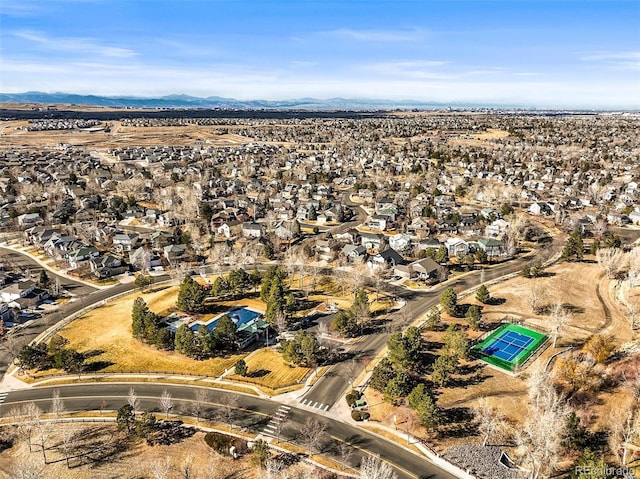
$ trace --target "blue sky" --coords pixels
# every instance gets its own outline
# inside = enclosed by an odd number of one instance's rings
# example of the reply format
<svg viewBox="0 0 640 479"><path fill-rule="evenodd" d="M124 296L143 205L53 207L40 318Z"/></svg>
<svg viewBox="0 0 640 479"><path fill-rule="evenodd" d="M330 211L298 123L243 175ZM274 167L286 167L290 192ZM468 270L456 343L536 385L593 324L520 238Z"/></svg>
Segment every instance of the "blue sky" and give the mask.
<svg viewBox="0 0 640 479"><path fill-rule="evenodd" d="M640 0L302 0L2 0L0 7L0 92L44 91L89 94L155 96L176 93L244 99L326 98L337 97L510 104L544 107L640 108Z"/></svg>

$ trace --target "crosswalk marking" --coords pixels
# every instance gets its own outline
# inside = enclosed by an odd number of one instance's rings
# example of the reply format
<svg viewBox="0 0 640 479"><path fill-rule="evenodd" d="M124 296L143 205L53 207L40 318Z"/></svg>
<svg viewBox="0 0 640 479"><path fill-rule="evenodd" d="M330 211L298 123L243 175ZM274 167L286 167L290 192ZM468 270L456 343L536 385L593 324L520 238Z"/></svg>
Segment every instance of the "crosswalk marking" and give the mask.
<svg viewBox="0 0 640 479"><path fill-rule="evenodd" d="M314 402L313 400L305 398L304 398L299 401L299 403L303 405L314 408L320 409L324 411L328 411L329 410L331 406L330 405L326 405L317 401Z"/></svg>
<svg viewBox="0 0 640 479"><path fill-rule="evenodd" d="M1 403L5 400L8 395L8 393L4 392L2 393L0 393L0 403Z"/></svg>

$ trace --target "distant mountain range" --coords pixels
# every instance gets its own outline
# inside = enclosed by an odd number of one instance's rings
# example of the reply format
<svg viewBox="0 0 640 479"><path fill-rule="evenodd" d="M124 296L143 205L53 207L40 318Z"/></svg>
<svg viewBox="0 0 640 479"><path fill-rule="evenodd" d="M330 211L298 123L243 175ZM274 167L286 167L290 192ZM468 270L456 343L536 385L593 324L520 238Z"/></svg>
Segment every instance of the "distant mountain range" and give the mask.
<svg viewBox="0 0 640 479"><path fill-rule="evenodd" d="M257 109L278 110L365 110L382 109L386 110L395 109L437 109L449 107L459 108L506 107L494 105L452 104L406 100L348 99L340 98L323 99L306 98L283 100L239 100L214 96L210 96L205 98L185 95L171 95L159 97L111 96L84 95L61 93L25 92L23 93L0 93L0 102L58 104L93 105L93 106L121 108L211 108L253 110Z"/></svg>

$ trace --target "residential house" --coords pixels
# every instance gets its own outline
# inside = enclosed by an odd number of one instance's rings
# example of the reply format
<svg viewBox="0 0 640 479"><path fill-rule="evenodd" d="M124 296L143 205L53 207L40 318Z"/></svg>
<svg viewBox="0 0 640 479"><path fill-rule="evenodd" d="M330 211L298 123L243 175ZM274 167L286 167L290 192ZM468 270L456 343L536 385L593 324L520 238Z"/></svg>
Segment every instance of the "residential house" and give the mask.
<svg viewBox="0 0 640 479"><path fill-rule="evenodd" d="M113 256L107 254L105 255L90 259L89 262L92 273L99 278L108 278L123 273L129 269L127 265L123 265L122 260Z"/></svg>
<svg viewBox="0 0 640 479"><path fill-rule="evenodd" d="M128 252L133 250L138 247L140 242L140 238L138 234L133 232L126 233L122 232L119 232L114 235L113 239L114 249L117 252Z"/></svg>
<svg viewBox="0 0 640 479"><path fill-rule="evenodd" d="M455 238L449 238L445 241L444 245L446 248L449 256L462 257L468 254L469 250L469 246L467 242L463 239L453 237Z"/></svg>
<svg viewBox="0 0 640 479"><path fill-rule="evenodd" d="M437 278L442 269L443 268L432 259L428 257L414 262L407 265L399 265L394 268L394 274L406 279L416 279L424 281Z"/></svg>
<svg viewBox="0 0 640 479"><path fill-rule="evenodd" d="M537 215L543 215L547 216L553 213L551 206L547 203L543 202L534 202L529 206L528 211L530 214Z"/></svg>
<svg viewBox="0 0 640 479"><path fill-rule="evenodd" d="M394 268L398 265L405 264L406 262L404 258L396 251L390 248L389 248L369 258L367 265L372 268L379 269Z"/></svg>
<svg viewBox="0 0 640 479"><path fill-rule="evenodd" d="M500 240L492 238L482 238L477 240L478 247L486 252L488 258L500 256L502 253L503 246L503 242Z"/></svg>
<svg viewBox="0 0 640 479"><path fill-rule="evenodd" d="M375 215L371 217L370 216L367 226L371 229L384 231L387 227L387 223L388 217L381 215Z"/></svg>
<svg viewBox="0 0 640 479"><path fill-rule="evenodd" d="M363 232L361 235L361 243L366 249L371 250L379 250L384 241L384 237L382 234Z"/></svg>
<svg viewBox="0 0 640 479"><path fill-rule="evenodd" d="M388 240L390 248L391 248L399 252L407 252L411 249L412 243L410 235L404 233L395 235L389 236Z"/></svg>
<svg viewBox="0 0 640 479"><path fill-rule="evenodd" d="M323 260L330 261L333 259L333 253L328 240L322 240L318 239L315 244L315 251L319 258Z"/></svg>
<svg viewBox="0 0 640 479"><path fill-rule="evenodd" d="M19 226L30 226L42 223L43 221L39 213L27 213L17 217Z"/></svg>
<svg viewBox="0 0 640 479"><path fill-rule="evenodd" d="M67 255L67 259L71 268L77 269L88 264L91 259L99 256L99 251L93 246L88 246L84 245L71 252Z"/></svg>
<svg viewBox="0 0 640 479"><path fill-rule="evenodd" d="M366 259L366 249L363 245L346 244L342 249L342 254L350 261L354 261L358 259Z"/></svg>
<svg viewBox="0 0 640 479"><path fill-rule="evenodd" d="M502 237L505 233L509 227L510 223L502 219L497 219L490 224L486 226L485 231L485 236L492 238Z"/></svg>
<svg viewBox="0 0 640 479"><path fill-rule="evenodd" d="M242 224L242 234L245 238L254 239L260 238L263 234L263 226L259 224L251 222L247 222Z"/></svg>
<svg viewBox="0 0 640 479"><path fill-rule="evenodd" d="M24 298L31 294L36 288L36 283L30 280L23 280L11 284L7 286L0 290L0 302L10 303L20 298Z"/></svg>
<svg viewBox="0 0 640 479"><path fill-rule="evenodd" d="M163 247L163 253L166 259L169 263L173 263L173 262L183 258L185 254L187 249L187 245L183 244L173 244Z"/></svg>

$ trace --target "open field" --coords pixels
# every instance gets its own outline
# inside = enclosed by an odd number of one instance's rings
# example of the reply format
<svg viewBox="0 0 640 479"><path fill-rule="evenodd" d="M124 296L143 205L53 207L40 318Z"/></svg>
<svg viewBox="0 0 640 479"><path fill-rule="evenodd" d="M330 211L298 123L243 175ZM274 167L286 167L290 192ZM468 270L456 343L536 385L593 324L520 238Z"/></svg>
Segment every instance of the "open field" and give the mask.
<svg viewBox="0 0 640 479"><path fill-rule="evenodd" d="M548 269L546 277L534 279L516 278L489 288L491 296L497 300L493 305L482 305L482 317L487 330L495 328L505 319L523 321L544 332L549 328L548 310L533 314L529 302L531 287L544 286L544 305L560 303L571 312L571 318L567 326L561 330L557 348L549 346L536 361L546 365L553 354L571 345L579 347L594 333L610 334L617 348L629 343L634 338L628 323L618 306L609 296L611 281L605 278L600 267L592 262L561 263ZM486 397L488 402L499 409L510 423L519 424L525 419L527 412L527 379L531 364L515 377L485 365L482 361L477 360L462 363L463 374L454 374L454 386L437 389L438 404L445 410L455 411L474 407L480 399ZM407 428L419 436L432 438L437 449L441 450L460 442L455 436L445 433L453 424L443 428L443 434L436 439L410 418L412 413L406 408L395 408L384 402L380 393L367 388L366 395L371 408L372 419L393 428L393 415L397 417L399 430ZM598 394L596 399L589 405L595 427L605 426L612 410L623 395L617 388ZM423 336L430 344L441 344L444 331L426 331ZM443 314L444 325L454 322L464 327L465 320ZM459 300L460 304L477 304L475 296ZM477 338L482 332L469 331L470 339Z"/></svg>
<svg viewBox="0 0 640 479"><path fill-rule="evenodd" d="M194 145L197 140L213 146L237 145L253 141L249 138L231 133L222 135L214 133L214 127L197 125L157 127L143 127L123 126L120 121L109 121L102 123L111 126L111 132L99 131L91 132L79 130L59 130L37 131L16 130L16 128L28 126L28 122L23 120L0 121L0 129L4 146L18 148L27 147L31 149L53 148L61 144L68 144L101 150L118 147L166 145L182 146Z"/></svg>
<svg viewBox="0 0 640 479"><path fill-rule="evenodd" d="M84 352L102 352L92 357L89 362L102 362L107 366L100 371L107 372L156 371L176 373L186 372L217 377L245 354L240 354L222 358L214 358L202 361L192 360L176 352L160 351L133 338L131 334L131 310L135 298L142 296L153 311L160 314L166 314L175 309L175 303L178 287L171 287L149 293L135 293L96 309L68 325L59 333L70 341L70 346Z"/></svg>
<svg viewBox="0 0 640 479"><path fill-rule="evenodd" d="M116 425L96 424L70 424L56 426L49 443L47 458L49 462L45 467L43 477L50 479L92 479L137 478L149 477L154 465L168 463L169 467L169 477L182 477L181 472L188 461L192 464L191 477L207 477L207 470L214 469L219 473L216 477L241 477L251 479L259 476L251 464L249 454L236 460L218 455L204 443L204 433L199 432L175 444L168 446L161 445L150 446L143 442L131 444L119 450L113 440L118 436ZM29 461L42 466L42 455L36 446L30 454L27 445L18 444L0 453L0 479L9 479L17 476L11 473L16 463ZM105 460L90 460L87 455L70 459L71 469L67 468L62 443L63 430L70 430L77 439L76 446L79 451L95 451L90 455L94 457L111 452Z"/></svg>
<svg viewBox="0 0 640 479"><path fill-rule="evenodd" d="M295 367L285 363L280 353L270 348L263 348L253 353L245 358L248 368L248 376L244 377L234 374L226 376L226 379L233 380L243 383L249 383L273 389L299 383L305 379L312 370L311 368Z"/></svg>

